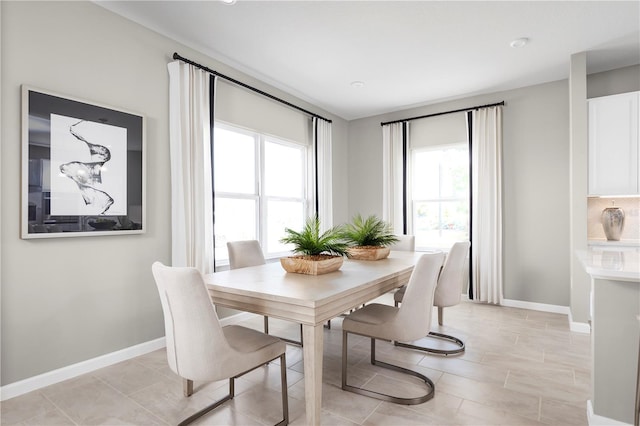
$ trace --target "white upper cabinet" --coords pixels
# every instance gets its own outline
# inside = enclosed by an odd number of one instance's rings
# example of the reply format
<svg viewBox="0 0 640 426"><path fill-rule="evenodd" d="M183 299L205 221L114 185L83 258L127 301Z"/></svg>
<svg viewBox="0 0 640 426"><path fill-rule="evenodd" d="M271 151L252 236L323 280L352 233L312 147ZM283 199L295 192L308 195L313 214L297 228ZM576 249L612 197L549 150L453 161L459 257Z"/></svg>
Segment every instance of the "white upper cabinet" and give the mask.
<svg viewBox="0 0 640 426"><path fill-rule="evenodd" d="M589 128L588 136L589 142L589 195L635 195L640 194L640 180L638 171L640 162L639 137L640 116L639 105L640 91L616 95L594 98L588 100Z"/></svg>

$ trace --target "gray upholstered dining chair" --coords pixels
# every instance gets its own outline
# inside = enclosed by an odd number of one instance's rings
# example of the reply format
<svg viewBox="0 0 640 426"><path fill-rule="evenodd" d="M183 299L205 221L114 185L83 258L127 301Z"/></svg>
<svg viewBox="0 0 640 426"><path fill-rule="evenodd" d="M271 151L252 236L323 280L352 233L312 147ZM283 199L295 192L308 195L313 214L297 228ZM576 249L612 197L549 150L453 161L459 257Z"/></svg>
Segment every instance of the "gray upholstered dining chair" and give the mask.
<svg viewBox="0 0 640 426"><path fill-rule="evenodd" d="M398 240L397 242L390 246L390 250L403 251L415 251L415 235L394 235ZM331 330L331 320L328 320L325 327ZM354 309L352 309L348 312L353 312ZM363 304L362 307L366 306L366 304Z"/></svg>
<svg viewBox="0 0 640 426"><path fill-rule="evenodd" d="M266 263L262 249L258 240L244 240L242 241L237 241L227 242L227 247L229 258L230 269L235 269L253 266L262 265Z"/></svg>
<svg viewBox="0 0 640 426"><path fill-rule="evenodd" d="M376 355L376 339L391 341L411 341L425 336L430 329L431 315L434 294L438 276L444 259L444 253L427 253L420 257L411 275L407 285L405 303L398 307L375 303L370 304L346 316L342 324L343 333L342 354L342 389L348 391L391 402L408 405L420 404L432 398L435 391L435 386L429 378L415 371L377 360ZM428 389L426 394L419 397L405 398L384 394L347 384L348 346L348 334L355 334L369 337L371 342L370 364L402 372L417 377L425 383Z"/></svg>
<svg viewBox="0 0 640 426"><path fill-rule="evenodd" d="M394 245L390 246L391 250L404 251L415 251L415 235L394 235L398 240Z"/></svg>
<svg viewBox="0 0 640 426"><path fill-rule="evenodd" d="M446 260L439 277L435 292L434 300L434 304L438 309L438 324L443 326L443 311L445 307L453 306L460 303L463 285L468 272L468 267L467 259L470 245L469 241L454 243L447 256ZM428 335L430 337L447 341L453 343L458 347L449 350L409 344L396 341L395 344L398 346L421 350L432 353L441 354L446 356L464 352L465 348L464 342L455 336L430 331ZM394 294L394 301L396 306L403 301L405 290L402 288Z"/></svg>
<svg viewBox="0 0 640 426"><path fill-rule="evenodd" d="M253 266L262 265L266 263L260 243L256 240L243 240L239 241L227 242L227 247L229 258L229 263L230 269L235 269ZM284 338L280 339L296 345L303 346L302 330L302 326L300 323L300 341ZM264 328L264 333L269 334L269 316L263 316Z"/></svg>
<svg viewBox="0 0 640 426"><path fill-rule="evenodd" d="M221 326L210 297L199 271L194 268L180 267L168 267L156 261L152 266L153 275L158 289L164 315L167 357L170 368L184 380L184 393L188 398L193 392L193 381L215 381L229 379L229 394L182 421L180 425L189 424L234 397L234 379L280 357L283 420L277 425L288 425L288 405L285 350L287 345L279 339L239 325Z"/></svg>

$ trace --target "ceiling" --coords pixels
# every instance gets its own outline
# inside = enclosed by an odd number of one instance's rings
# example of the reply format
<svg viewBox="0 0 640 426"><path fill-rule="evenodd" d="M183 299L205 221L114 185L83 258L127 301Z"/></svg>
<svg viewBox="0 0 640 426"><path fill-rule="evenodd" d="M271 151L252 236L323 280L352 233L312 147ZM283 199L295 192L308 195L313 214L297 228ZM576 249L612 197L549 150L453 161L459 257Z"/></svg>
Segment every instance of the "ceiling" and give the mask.
<svg viewBox="0 0 640 426"><path fill-rule="evenodd" d="M516 88L568 78L571 54L587 51L587 72L592 73L640 63L640 1L300 1L239 1L230 5L217 1L109 1L95 3L345 119L350 120L458 98ZM521 48L510 48L511 40L527 37L530 43ZM352 86L355 81L363 82L362 88Z"/></svg>

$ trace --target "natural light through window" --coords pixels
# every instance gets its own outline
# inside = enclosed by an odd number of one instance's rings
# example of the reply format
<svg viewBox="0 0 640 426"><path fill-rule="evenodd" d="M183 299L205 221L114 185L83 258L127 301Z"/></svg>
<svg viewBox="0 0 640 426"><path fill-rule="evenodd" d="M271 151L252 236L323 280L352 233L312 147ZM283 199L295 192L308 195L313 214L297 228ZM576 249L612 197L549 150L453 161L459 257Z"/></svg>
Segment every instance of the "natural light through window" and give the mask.
<svg viewBox="0 0 640 426"><path fill-rule="evenodd" d="M215 129L214 140L215 240L216 264L225 264L228 260L226 242L231 241L255 239L260 241L266 257L276 257L291 249L278 241L284 236L284 228L301 229L306 216L307 196L307 146L295 142L285 141L226 125L217 124Z"/></svg>
<svg viewBox="0 0 640 426"><path fill-rule="evenodd" d="M214 179L216 192L251 194L256 194L256 153L257 143L254 136L219 128L215 128L214 161Z"/></svg>
<svg viewBox="0 0 640 426"><path fill-rule="evenodd" d="M267 140L265 144L265 195L270 196L275 196L301 198L304 190L304 181L300 179L292 179L293 176L303 176L303 150L298 147L294 147L272 142Z"/></svg>
<svg viewBox="0 0 640 426"><path fill-rule="evenodd" d="M449 249L454 242L469 239L469 153L467 144L457 144L416 150L412 152L411 180L413 225L417 249L436 248Z"/></svg>

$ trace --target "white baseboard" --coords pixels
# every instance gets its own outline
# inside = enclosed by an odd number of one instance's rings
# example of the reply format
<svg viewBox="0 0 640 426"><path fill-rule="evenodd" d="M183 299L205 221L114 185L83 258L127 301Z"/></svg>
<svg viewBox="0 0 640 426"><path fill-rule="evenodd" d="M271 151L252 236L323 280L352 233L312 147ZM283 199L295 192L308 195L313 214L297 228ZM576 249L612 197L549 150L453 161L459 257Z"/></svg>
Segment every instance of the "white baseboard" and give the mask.
<svg viewBox="0 0 640 426"><path fill-rule="evenodd" d="M591 327L589 323L576 322L574 321L573 320L571 312L569 312L569 316L570 330L574 332L584 333L589 335L591 331Z"/></svg>
<svg viewBox="0 0 640 426"><path fill-rule="evenodd" d="M592 402L591 400L587 400L587 408L588 426L631 426L631 424L619 421L609 418L601 416L594 414Z"/></svg>
<svg viewBox="0 0 640 426"><path fill-rule="evenodd" d="M570 321L570 331L586 334L590 334L591 332L591 328L589 324L587 323L576 322Z"/></svg>
<svg viewBox="0 0 640 426"><path fill-rule="evenodd" d="M502 304L503 306L534 310L538 311L563 314L568 315L570 330L576 332L590 334L591 330L590 324L578 322L573 322L570 308L567 306L554 305L508 299L503 299Z"/></svg>
<svg viewBox="0 0 640 426"><path fill-rule="evenodd" d="M100 369L163 348L166 346L165 337L157 339L84 361L54 370L32 377L0 387L0 401L4 401L11 398L25 394L32 391ZM239 312L241 313L220 319L221 326L236 324L244 320L251 318L254 314L246 312Z"/></svg>
<svg viewBox="0 0 640 426"><path fill-rule="evenodd" d="M511 307L534 310L538 311L554 313L565 314L570 314L570 310L568 306L553 305L533 302L523 301L508 299L503 299L501 305Z"/></svg>
<svg viewBox="0 0 640 426"><path fill-rule="evenodd" d="M32 377L0 387L0 402L50 385L64 381L129 359L149 353L162 348L166 345L164 337L143 343L117 351L54 370Z"/></svg>

